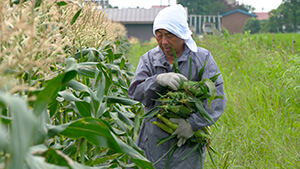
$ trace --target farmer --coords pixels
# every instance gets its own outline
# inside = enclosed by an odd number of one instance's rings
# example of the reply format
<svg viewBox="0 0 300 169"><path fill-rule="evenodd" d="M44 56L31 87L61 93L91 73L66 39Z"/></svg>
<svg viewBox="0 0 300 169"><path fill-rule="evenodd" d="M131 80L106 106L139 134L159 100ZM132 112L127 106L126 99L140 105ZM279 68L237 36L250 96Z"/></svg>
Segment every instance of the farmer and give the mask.
<svg viewBox="0 0 300 169"><path fill-rule="evenodd" d="M158 46L150 50L141 57L128 92L130 98L140 101L145 107L145 112L157 106L159 103L154 100L160 97L157 93L161 93L164 87L169 87L173 90L177 90L180 84L180 78L187 80L189 72L189 58L191 55L192 76L191 80L196 81L200 81L198 74L199 70L206 64L202 78L209 78L220 72L218 67L211 54L208 50L198 47L191 36L192 34L188 26L186 13L184 9L181 5L174 5L163 9L159 12L154 21L153 28L153 32L157 41ZM175 131L179 138L178 147L171 158L167 168L176 169L194 169L203 167L205 156L205 147L203 147L203 163L200 162L199 152L195 151L184 160L181 159L194 148L185 144L185 141L192 136L195 131L211 124L201 117L198 113L194 113L188 118L187 122L183 120L174 121L178 124L178 129ZM154 165L156 169L164 168L167 162L168 155L165 155L172 146L175 141L175 139L169 141L158 146L157 140L170 135L150 122L158 119L154 118L149 121L144 118L137 141L137 145L144 151L145 155ZM206 101L203 106L216 122L225 109L226 103L222 76L220 75L216 81L217 95L223 95L225 99L217 99L212 102L210 110ZM172 64L174 60L171 44L173 46L178 57L178 63L181 74L175 73Z"/></svg>

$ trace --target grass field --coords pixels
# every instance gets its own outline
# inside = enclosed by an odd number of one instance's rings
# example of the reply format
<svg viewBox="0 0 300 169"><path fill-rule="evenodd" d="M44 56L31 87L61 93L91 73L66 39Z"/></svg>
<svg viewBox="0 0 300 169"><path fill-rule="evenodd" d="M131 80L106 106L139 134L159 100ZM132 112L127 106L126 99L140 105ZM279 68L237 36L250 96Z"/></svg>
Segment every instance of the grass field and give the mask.
<svg viewBox="0 0 300 169"><path fill-rule="evenodd" d="M287 51L290 53L292 53L294 47L294 53L300 53L300 34L285 33L283 34L258 34L253 36L259 39L258 40L262 41L262 42L266 43L269 49L274 48L282 48L282 49Z"/></svg>
<svg viewBox="0 0 300 169"><path fill-rule="evenodd" d="M272 34L262 34L256 35L244 34L246 35L216 36L206 36L202 39L197 41L198 45L211 51L222 73L224 79L226 95L228 99L226 110L217 123L217 128L213 127L213 137L212 144L220 154L222 156L215 156L217 168L290 168L295 169L300 168L300 75L300 58L298 42L296 42L298 51L293 55L291 54L289 40L282 40L291 38L292 34L286 34L274 35L275 38L280 37L282 43L274 44L272 49ZM141 45L135 44L132 49L128 54L129 61L136 67L137 63L141 54L154 46L149 44ZM207 157L205 167L208 168L215 168ZM300 39L298 34L294 34L295 39Z"/></svg>

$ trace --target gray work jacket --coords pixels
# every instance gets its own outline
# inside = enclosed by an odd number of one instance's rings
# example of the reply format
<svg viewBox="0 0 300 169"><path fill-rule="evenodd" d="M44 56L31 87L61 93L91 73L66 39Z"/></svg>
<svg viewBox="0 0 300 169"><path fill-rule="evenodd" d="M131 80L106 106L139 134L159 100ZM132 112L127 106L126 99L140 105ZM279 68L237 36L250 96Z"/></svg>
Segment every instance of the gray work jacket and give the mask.
<svg viewBox="0 0 300 169"><path fill-rule="evenodd" d="M150 50L141 57L133 79L129 88L128 93L130 98L141 102L145 107L146 111L158 106L159 102L153 101L159 97L156 92L160 92L163 88L155 81L158 74L169 72L174 72L172 65L169 64L162 50L158 46ZM150 122L158 119L154 118L149 121L144 118L137 141L137 145L144 151L145 155L151 162L155 163L155 168L158 169L164 168L168 158L168 155L156 162L159 159L170 149L175 140L172 140L157 146L157 140L168 136L170 135ZM188 78L189 72L189 58L191 55L192 62L191 67L192 73L191 80L195 81L199 81L198 77L198 73L205 63L207 61L202 78L209 78L220 72L218 67L210 52L203 48L198 47L197 52L192 52L187 46L181 56L178 57L178 63L181 73ZM167 168L174 169L183 169L181 168L192 169L201 168L200 162L199 153L195 152L190 155L184 160L181 159L193 148L185 145L175 151ZM212 102L210 111L207 102L203 104L204 106L215 122L216 122L223 112L227 101L225 96L222 76L220 75L215 83L217 90L217 95L223 95L225 99L217 99ZM199 115L199 113L194 113L188 120L195 131L211 124L210 124ZM202 155L204 164L205 151L205 147L203 147L204 152Z"/></svg>

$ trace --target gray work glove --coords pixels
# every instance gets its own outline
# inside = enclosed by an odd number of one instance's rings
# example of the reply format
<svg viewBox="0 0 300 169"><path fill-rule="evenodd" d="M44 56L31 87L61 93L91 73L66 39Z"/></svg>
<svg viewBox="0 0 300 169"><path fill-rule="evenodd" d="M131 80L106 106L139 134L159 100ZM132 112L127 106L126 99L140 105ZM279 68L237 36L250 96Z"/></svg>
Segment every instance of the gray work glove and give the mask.
<svg viewBox="0 0 300 169"><path fill-rule="evenodd" d="M179 73L170 72L168 73L164 73L157 75L156 79L157 83L158 83L162 86L168 86L172 89L174 90L178 90L179 87L181 82L181 77L183 80L187 80L187 78L183 75Z"/></svg>
<svg viewBox="0 0 300 169"><path fill-rule="evenodd" d="M177 146L180 147L186 142L186 140L193 136L194 132L192 128L192 127L189 122L188 123L185 119L177 118L170 118L170 121L174 122L172 123L176 123L178 124L178 128L171 134L177 134L177 138L179 139L177 143Z"/></svg>

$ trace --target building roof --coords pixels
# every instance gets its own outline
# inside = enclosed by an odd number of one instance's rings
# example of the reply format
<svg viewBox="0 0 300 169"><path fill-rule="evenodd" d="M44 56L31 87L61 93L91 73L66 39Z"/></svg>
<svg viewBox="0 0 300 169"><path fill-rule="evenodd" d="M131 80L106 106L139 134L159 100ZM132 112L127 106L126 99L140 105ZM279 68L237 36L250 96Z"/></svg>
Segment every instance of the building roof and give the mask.
<svg viewBox="0 0 300 169"><path fill-rule="evenodd" d="M236 9L234 10L233 10L224 14L222 14L222 17L232 14L236 12L242 13L253 17L257 17L256 16L255 14L252 14L246 11L240 9Z"/></svg>
<svg viewBox="0 0 300 169"><path fill-rule="evenodd" d="M156 16L159 12L167 6L155 6L149 9L143 8L123 8L125 9L112 8L100 9L102 10L108 15L108 19L110 19L116 22L119 22L125 24L131 23L144 24L148 24L153 23ZM187 13L187 9L185 6L184 8L186 11Z"/></svg>
<svg viewBox="0 0 300 169"><path fill-rule="evenodd" d="M108 16L108 18L116 22L127 23L153 23L154 20L156 16L163 8L164 7L160 8L156 7L157 8L144 9L146 8L128 8L124 9L112 8L103 9L106 13Z"/></svg>
<svg viewBox="0 0 300 169"><path fill-rule="evenodd" d="M255 12L254 14L258 17L255 17L259 20L265 20L269 18L269 13L267 12Z"/></svg>

